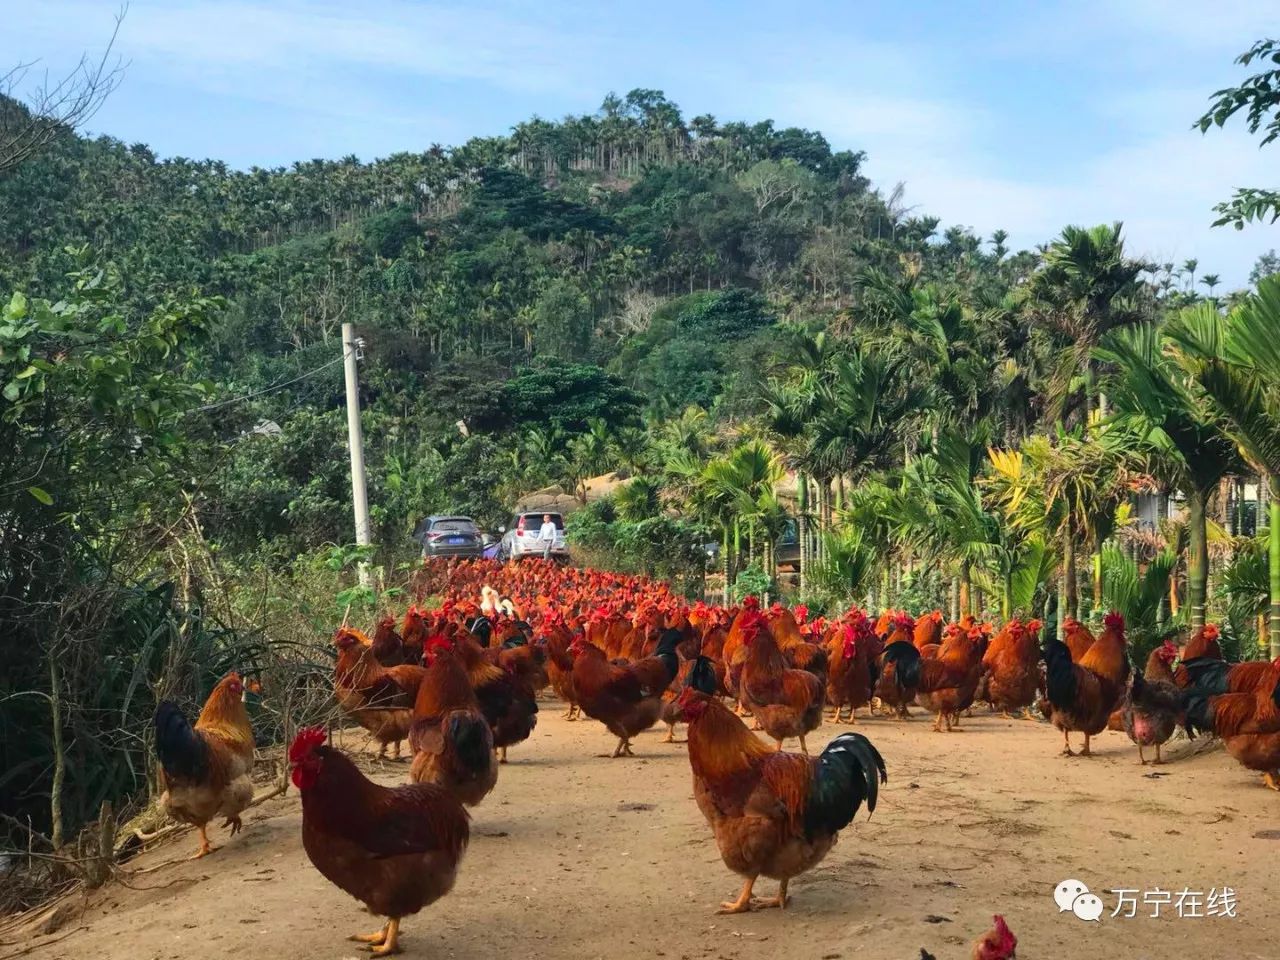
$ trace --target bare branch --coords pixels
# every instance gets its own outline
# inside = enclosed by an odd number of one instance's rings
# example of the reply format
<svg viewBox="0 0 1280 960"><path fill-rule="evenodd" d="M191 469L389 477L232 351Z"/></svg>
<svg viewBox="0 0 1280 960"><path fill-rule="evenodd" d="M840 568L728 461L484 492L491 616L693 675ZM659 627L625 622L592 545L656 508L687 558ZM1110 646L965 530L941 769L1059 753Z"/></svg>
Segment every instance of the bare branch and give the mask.
<svg viewBox="0 0 1280 960"><path fill-rule="evenodd" d="M84 53L74 69L60 79L51 81L47 73L24 97L19 93L35 62L19 63L0 75L0 175L4 174L46 147L61 133L78 129L93 116L122 80L126 66L120 58L111 56L128 7L126 3L116 15L113 31L101 56L95 59Z"/></svg>

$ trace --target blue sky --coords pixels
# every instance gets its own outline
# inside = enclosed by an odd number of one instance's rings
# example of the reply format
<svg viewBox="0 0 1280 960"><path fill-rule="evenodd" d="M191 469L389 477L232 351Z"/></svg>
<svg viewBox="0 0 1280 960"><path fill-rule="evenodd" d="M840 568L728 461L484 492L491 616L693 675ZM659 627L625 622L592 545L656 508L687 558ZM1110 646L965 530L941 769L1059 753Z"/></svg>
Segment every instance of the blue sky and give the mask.
<svg viewBox="0 0 1280 960"><path fill-rule="evenodd" d="M503 131L536 113L551 118L594 110L607 91L659 87L690 116L708 112L723 120L763 118L822 130L835 147L866 150L869 174L885 191L904 181L908 205L986 234L1002 226L1019 247L1050 239L1065 223L1124 220L1131 249L1158 260L1200 259L1199 273L1219 273L1228 287L1244 284L1256 255L1280 244L1280 227L1210 228L1212 205L1238 185L1276 186L1280 144L1261 152L1241 127L1203 137L1189 128L1212 91L1245 75L1231 60L1255 39L1280 29L1274 0L1076 0L1072 2L813 2L791 6L759 0L723 0L618 4L566 2L455 4L413 0L343 3L326 0L132 0L117 47L129 64L124 83L90 124L90 130L149 144L162 154L220 158L240 168L354 154L364 159ZM54 74L105 40L118 5L112 0L0 0L0 66L36 58Z"/></svg>

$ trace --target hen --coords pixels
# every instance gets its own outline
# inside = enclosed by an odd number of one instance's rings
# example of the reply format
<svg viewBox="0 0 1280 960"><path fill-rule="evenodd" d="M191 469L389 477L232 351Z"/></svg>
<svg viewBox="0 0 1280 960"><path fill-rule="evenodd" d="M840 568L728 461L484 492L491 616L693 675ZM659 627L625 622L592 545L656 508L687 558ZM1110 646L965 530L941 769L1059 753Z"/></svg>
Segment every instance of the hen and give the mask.
<svg viewBox="0 0 1280 960"><path fill-rule="evenodd" d="M1160 754L1161 747L1172 736L1181 715L1182 693L1174 682L1169 666L1177 655L1177 649L1170 641L1151 651L1145 671L1134 673L1130 688L1126 694L1122 711L1124 731L1138 747L1140 763L1146 765L1144 747L1155 746L1155 764L1163 763Z"/></svg>
<svg viewBox="0 0 1280 960"><path fill-rule="evenodd" d="M394 759L400 759L402 742L407 736L412 719L411 710L423 672L422 667L406 664L386 668L378 662L373 644L359 630L343 627L338 630L334 642L339 652L335 672L335 697L343 710L380 743L379 758L385 758L388 746L394 744Z"/></svg>
<svg viewBox="0 0 1280 960"><path fill-rule="evenodd" d="M1081 731L1086 736L1081 756L1090 756L1090 738L1105 729L1111 713L1120 701L1130 670L1122 615L1112 610L1104 619L1104 630L1082 656L1079 663L1073 663L1070 648L1059 640L1048 640L1044 646L1047 696L1050 720L1064 735L1064 756L1075 756L1070 746L1069 731Z"/></svg>
<svg viewBox="0 0 1280 960"><path fill-rule="evenodd" d="M469 840L469 817L457 799L441 787L426 783L387 787L369 781L346 756L326 745L323 728L312 728L301 731L288 751L293 781L302 795L302 843L311 862L325 878L364 904L372 914L388 918L380 932L350 938L371 945L375 956L399 952L399 922L448 894L454 885L460 860Z"/></svg>
<svg viewBox="0 0 1280 960"><path fill-rule="evenodd" d="M810 671L790 668L761 615L748 612L741 636L747 653L740 674L740 697L749 708L765 733L777 742L777 749L781 751L785 738L795 737L799 739L802 753L808 754L805 736L822 724L824 697L824 683Z"/></svg>
<svg viewBox="0 0 1280 960"><path fill-rule="evenodd" d="M672 631L659 642L655 656L625 665L611 664L599 648L581 639L573 644L573 685L582 712L604 724L619 741L612 757L633 756L630 741L637 734L653 726L661 716L663 705L662 694L677 675L679 663L675 650L681 639L680 633Z"/></svg>
<svg viewBox="0 0 1280 960"><path fill-rule="evenodd" d="M691 682L679 699L681 717L689 724L689 753L696 803L713 830L724 864L746 879L738 900L721 904L720 913L738 913L769 906L786 907L789 880L819 864L836 842L838 832L848 826L864 800L869 813L875 810L879 783L888 781L884 761L869 740L855 732L836 737L817 758L770 750L715 695L715 677L709 661L700 657L691 674ZM752 899L754 884L761 875L780 881L777 897L763 902Z"/></svg>
<svg viewBox="0 0 1280 960"><path fill-rule="evenodd" d="M207 835L207 824L217 816L224 817L233 837L242 827L240 816L253 799L253 786L250 776L253 764L254 738L245 703L246 686L239 674L232 672L213 688L193 728L176 704L166 701L159 702L154 719L156 752L161 765L161 808L173 819L196 826L201 840L195 859L214 852Z"/></svg>

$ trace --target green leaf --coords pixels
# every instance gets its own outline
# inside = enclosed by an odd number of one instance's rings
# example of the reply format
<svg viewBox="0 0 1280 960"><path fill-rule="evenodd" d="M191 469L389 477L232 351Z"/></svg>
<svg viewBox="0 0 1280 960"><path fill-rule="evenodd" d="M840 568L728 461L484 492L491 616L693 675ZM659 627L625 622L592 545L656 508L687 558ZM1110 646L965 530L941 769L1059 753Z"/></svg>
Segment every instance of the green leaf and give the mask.
<svg viewBox="0 0 1280 960"><path fill-rule="evenodd" d="M10 381L4 388L2 394L3 398L8 401L13 402L17 400L20 392L17 381Z"/></svg>
<svg viewBox="0 0 1280 960"><path fill-rule="evenodd" d="M53 504L54 500L53 496L42 488L35 486L27 487L27 492L35 499L44 505L49 506Z"/></svg>
<svg viewBox="0 0 1280 960"><path fill-rule="evenodd" d="M38 368L34 365L28 365L27 367L16 375L14 379L18 381L27 379L39 372Z"/></svg>

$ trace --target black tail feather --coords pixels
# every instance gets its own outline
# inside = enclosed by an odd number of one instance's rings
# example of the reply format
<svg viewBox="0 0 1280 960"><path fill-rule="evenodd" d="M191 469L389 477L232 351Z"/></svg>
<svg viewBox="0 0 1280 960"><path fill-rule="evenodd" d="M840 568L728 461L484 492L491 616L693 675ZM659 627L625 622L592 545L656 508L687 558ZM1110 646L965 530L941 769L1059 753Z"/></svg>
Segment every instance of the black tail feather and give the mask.
<svg viewBox="0 0 1280 960"><path fill-rule="evenodd" d="M846 733L834 739L819 756L805 812L805 832L810 837L819 832L834 833L849 825L861 805L865 802L869 814L874 811L877 801L879 784L887 781L887 771L882 757L866 737L857 733Z"/></svg>
<svg viewBox="0 0 1280 960"><path fill-rule="evenodd" d="M1057 708L1064 709L1074 704L1077 693L1077 680L1069 649L1064 643L1055 639L1049 639L1044 643L1043 652L1046 668L1046 691L1049 702Z"/></svg>
<svg viewBox="0 0 1280 960"><path fill-rule="evenodd" d="M154 719L156 753L166 774L172 778L199 780L206 776L209 768L209 749L207 743L194 729L177 705L168 701L158 703Z"/></svg>
<svg viewBox="0 0 1280 960"><path fill-rule="evenodd" d="M453 744L459 758L468 769L476 771L484 770L492 762L493 738L487 722L480 716L459 711L450 715L445 722L445 733Z"/></svg>
<svg viewBox="0 0 1280 960"><path fill-rule="evenodd" d="M709 696L714 696L718 693L719 683L712 661L708 658L700 655L696 659L687 678L686 685Z"/></svg>
<svg viewBox="0 0 1280 960"><path fill-rule="evenodd" d="M1233 664L1214 658L1200 657L1184 661L1182 665L1186 670L1192 686L1197 692L1206 695L1221 695L1229 692L1228 674Z"/></svg>
<svg viewBox="0 0 1280 960"><path fill-rule="evenodd" d="M921 660L920 652L912 643L905 641L896 641L884 650L884 660L886 664L893 663L895 667L895 678L900 691L912 690L919 685Z"/></svg>
<svg viewBox="0 0 1280 960"><path fill-rule="evenodd" d="M1211 709L1209 696L1198 690L1194 689L1185 693L1184 702L1184 714L1183 725L1189 737L1194 739L1197 733L1214 734L1213 717Z"/></svg>

